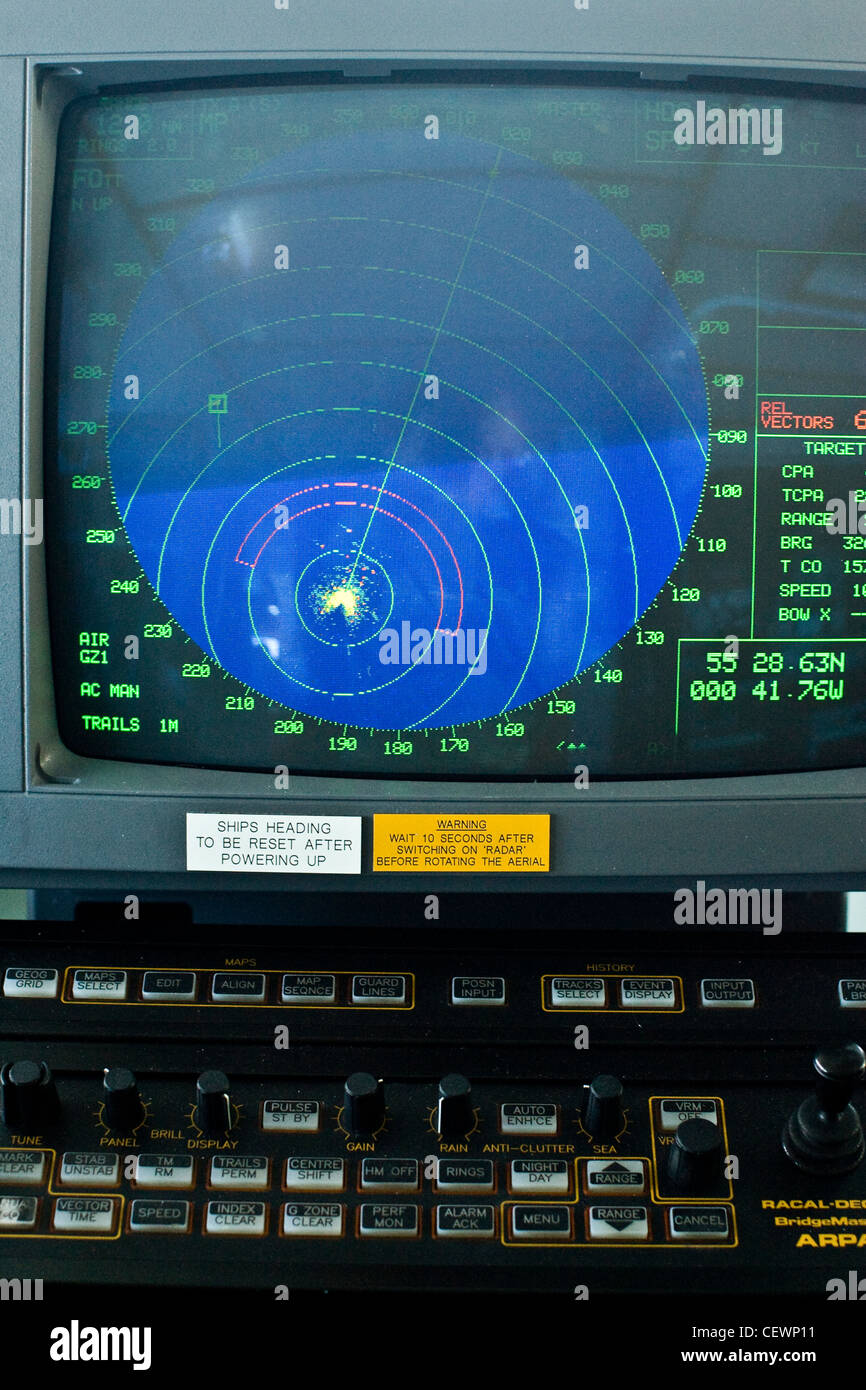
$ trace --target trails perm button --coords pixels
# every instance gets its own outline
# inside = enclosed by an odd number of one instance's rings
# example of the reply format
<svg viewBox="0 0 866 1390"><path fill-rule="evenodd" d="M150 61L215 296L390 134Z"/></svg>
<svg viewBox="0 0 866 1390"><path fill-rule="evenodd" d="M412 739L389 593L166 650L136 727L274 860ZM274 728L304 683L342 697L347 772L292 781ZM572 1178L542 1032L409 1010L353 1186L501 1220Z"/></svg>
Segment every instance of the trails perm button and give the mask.
<svg viewBox="0 0 866 1390"><path fill-rule="evenodd" d="M700 1206L676 1207L669 1209L669 1233L672 1240L694 1240L723 1241L728 1238L729 1230L728 1208L720 1207Z"/></svg>

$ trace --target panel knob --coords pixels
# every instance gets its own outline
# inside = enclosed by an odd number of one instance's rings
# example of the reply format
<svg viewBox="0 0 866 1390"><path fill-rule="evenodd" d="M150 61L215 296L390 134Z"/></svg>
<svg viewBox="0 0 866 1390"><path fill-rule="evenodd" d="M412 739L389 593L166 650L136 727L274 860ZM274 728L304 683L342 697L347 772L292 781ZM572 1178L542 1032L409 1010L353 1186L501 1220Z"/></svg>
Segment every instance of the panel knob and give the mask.
<svg viewBox="0 0 866 1390"><path fill-rule="evenodd" d="M696 1117L682 1121L677 1128L668 1156L667 1177L671 1185L680 1193L710 1194L722 1178L723 1139L717 1125L705 1119Z"/></svg>
<svg viewBox="0 0 866 1390"><path fill-rule="evenodd" d="M345 1128L352 1134L372 1134L381 1128L385 1120L385 1099L383 1082L369 1073L357 1072L349 1076L344 1087L343 1120Z"/></svg>
<svg viewBox="0 0 866 1390"><path fill-rule="evenodd" d="M814 1094L805 1099L789 1118L782 1133L782 1147L789 1159L801 1170L816 1175L841 1175L853 1171L864 1158L864 1137L860 1116L851 1101L854 1091L866 1074L866 1055L859 1044L849 1043L842 1046L819 1049L813 1059L816 1081Z"/></svg>
<svg viewBox="0 0 866 1390"><path fill-rule="evenodd" d="M583 1127L590 1136L600 1141L611 1140L621 1132L625 1123L625 1116L622 1103L623 1085L620 1079L611 1075L600 1075L592 1080L585 1099L582 1121Z"/></svg>
<svg viewBox="0 0 866 1390"><path fill-rule="evenodd" d="M2 1117L7 1127L14 1132L39 1132L59 1117L59 1103L55 1083L47 1064L25 1060L4 1065L0 1071L0 1088L2 1092Z"/></svg>
<svg viewBox="0 0 866 1390"><path fill-rule="evenodd" d="M212 1070L202 1073L197 1080L196 1093L195 1123L205 1133L213 1135L225 1133L231 1128L232 1116L229 1081L225 1074L219 1071Z"/></svg>
<svg viewBox="0 0 866 1390"><path fill-rule="evenodd" d="M139 1124L144 1115L144 1111L134 1074L127 1068L105 1068L103 1080L103 1120L110 1129L118 1131L131 1131Z"/></svg>
<svg viewBox="0 0 866 1390"><path fill-rule="evenodd" d="M450 1073L439 1081L438 1100L435 1123L436 1130L442 1137L456 1137L465 1135L474 1128L476 1118L472 1102L472 1089L469 1080L460 1074Z"/></svg>

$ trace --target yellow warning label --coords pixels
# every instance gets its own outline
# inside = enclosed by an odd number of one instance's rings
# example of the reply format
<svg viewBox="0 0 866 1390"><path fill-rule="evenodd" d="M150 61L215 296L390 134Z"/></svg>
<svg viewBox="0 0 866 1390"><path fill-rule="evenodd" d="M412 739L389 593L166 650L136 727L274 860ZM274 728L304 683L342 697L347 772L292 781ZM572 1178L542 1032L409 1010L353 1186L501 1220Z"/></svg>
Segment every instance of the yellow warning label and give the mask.
<svg viewBox="0 0 866 1390"><path fill-rule="evenodd" d="M383 872L430 872L434 870L456 872L544 872L549 870L550 815L487 815L375 814L374 821L373 870Z"/></svg>

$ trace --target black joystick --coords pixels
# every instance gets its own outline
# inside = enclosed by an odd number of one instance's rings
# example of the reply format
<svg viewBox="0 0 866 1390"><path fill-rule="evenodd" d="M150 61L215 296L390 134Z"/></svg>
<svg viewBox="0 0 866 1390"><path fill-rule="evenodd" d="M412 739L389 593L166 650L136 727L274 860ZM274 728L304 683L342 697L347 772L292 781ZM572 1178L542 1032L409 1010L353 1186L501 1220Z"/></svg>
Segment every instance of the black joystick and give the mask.
<svg viewBox="0 0 866 1390"><path fill-rule="evenodd" d="M866 1054L859 1044L848 1043L834 1048L822 1048L814 1056L813 1063L816 1075L815 1093L802 1102L786 1123L782 1136L782 1147L789 1159L800 1169L814 1175L836 1176L852 1172L863 1159L866 1149L860 1117L850 1100L854 1091L866 1074Z"/></svg>

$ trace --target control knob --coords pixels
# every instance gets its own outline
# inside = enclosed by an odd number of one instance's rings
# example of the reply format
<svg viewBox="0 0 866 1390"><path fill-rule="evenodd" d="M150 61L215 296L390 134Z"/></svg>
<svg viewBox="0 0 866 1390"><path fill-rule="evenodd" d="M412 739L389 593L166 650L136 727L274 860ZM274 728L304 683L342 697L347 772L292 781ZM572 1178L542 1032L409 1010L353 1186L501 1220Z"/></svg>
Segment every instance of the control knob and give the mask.
<svg viewBox="0 0 866 1390"><path fill-rule="evenodd" d="M345 1128L351 1133L356 1135L376 1133L384 1124L386 1110L383 1081L369 1073L357 1072L348 1077L344 1085L343 1121Z"/></svg>
<svg viewBox="0 0 866 1390"><path fill-rule="evenodd" d="M442 1137L456 1137L465 1135L474 1128L476 1116L472 1102L472 1090L470 1082L462 1074L450 1073L439 1081L438 1098L435 1121L435 1129Z"/></svg>
<svg viewBox="0 0 866 1390"><path fill-rule="evenodd" d="M10 1130L17 1132L38 1132L58 1118L59 1104L55 1083L49 1069L45 1063L35 1063L27 1059L4 1065L0 1070L0 1089L2 1093L2 1119Z"/></svg>
<svg viewBox="0 0 866 1390"><path fill-rule="evenodd" d="M131 1131L139 1124L144 1115L144 1111L134 1074L128 1068L105 1068L103 1080L103 1120L110 1129L118 1131Z"/></svg>
<svg viewBox="0 0 866 1390"><path fill-rule="evenodd" d="M201 1074L197 1080L196 1091L195 1123L204 1133L213 1135L225 1133L232 1127L232 1112L228 1079L222 1071L211 1070Z"/></svg>
<svg viewBox="0 0 866 1390"><path fill-rule="evenodd" d="M703 1118L695 1117L681 1122L678 1126L668 1156L667 1177L671 1185L679 1192L701 1194L712 1193L722 1176L722 1164L723 1150L722 1138L717 1125Z"/></svg>
<svg viewBox="0 0 866 1390"><path fill-rule="evenodd" d="M616 1137L624 1128L625 1116L622 1103L623 1085L620 1079L611 1075L601 1075L594 1078L588 1089L583 1109L582 1124L586 1132L593 1138L600 1141L610 1140Z"/></svg>

